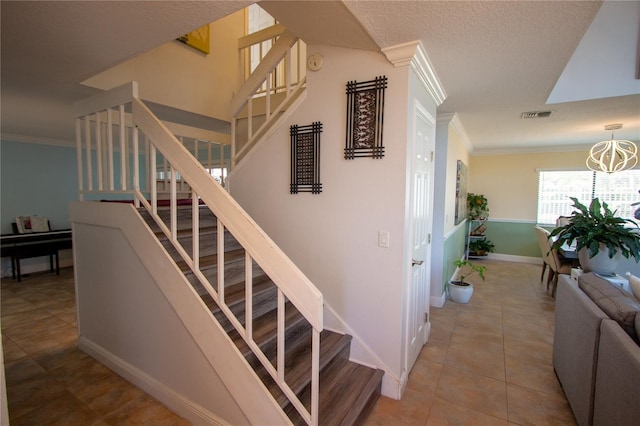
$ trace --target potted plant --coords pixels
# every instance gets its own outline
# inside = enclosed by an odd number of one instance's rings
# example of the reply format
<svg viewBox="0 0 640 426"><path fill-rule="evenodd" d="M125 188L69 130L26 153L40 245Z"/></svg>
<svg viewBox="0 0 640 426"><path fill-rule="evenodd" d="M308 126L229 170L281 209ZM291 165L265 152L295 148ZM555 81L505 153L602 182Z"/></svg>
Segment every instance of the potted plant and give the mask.
<svg viewBox="0 0 640 426"><path fill-rule="evenodd" d="M564 245L571 246L575 241L580 263L583 269L605 275L613 275L619 257L618 253L626 258L633 256L636 262L640 261L640 229L636 223L631 220L615 216L616 211L611 211L606 203L600 202L597 197L591 201L589 208L579 202L577 198L571 197L575 209L571 216L568 223L553 230L549 237L554 240L552 247L557 250Z"/></svg>
<svg viewBox="0 0 640 426"><path fill-rule="evenodd" d="M467 260L457 260L453 262L457 269L455 279L449 283L448 287L450 299L458 303L467 303L470 299L473 293L473 285L465 280L465 279L475 273L484 281L484 274L487 266L475 264Z"/></svg>
<svg viewBox="0 0 640 426"><path fill-rule="evenodd" d="M467 196L467 203L468 217L472 219L485 219L489 216L488 200L484 195L480 194L469 193Z"/></svg>
<svg viewBox="0 0 640 426"><path fill-rule="evenodd" d="M469 255L482 256L487 256L487 254L495 251L495 245L490 241L485 238L483 239L470 240L469 245Z"/></svg>

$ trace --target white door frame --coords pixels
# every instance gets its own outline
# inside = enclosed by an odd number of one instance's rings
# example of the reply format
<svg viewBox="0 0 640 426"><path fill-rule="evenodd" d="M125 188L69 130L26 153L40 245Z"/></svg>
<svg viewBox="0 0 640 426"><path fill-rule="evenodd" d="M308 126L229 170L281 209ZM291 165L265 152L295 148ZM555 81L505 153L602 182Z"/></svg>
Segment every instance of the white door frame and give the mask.
<svg viewBox="0 0 640 426"><path fill-rule="evenodd" d="M414 226L413 222L414 194L414 159L417 141L417 124L419 119L430 124L433 130L431 137L431 148L433 152L431 156L429 203L429 213L426 223L428 233L432 234L433 213L433 207L435 168L433 162L436 147L435 138L436 120L421 104L416 98L413 107L411 142L409 158L411 163L407 165L410 167L411 182L409 190L411 195L410 204L411 214L409 214L409 233L407 237L408 256L406 268L408 268L407 276L409 281L407 288L405 304L406 317L405 318L405 343L404 354L405 374L408 375L412 366L412 362L410 350L412 336L409 335L411 317L411 294L413 275L412 271L411 258L413 254L413 238ZM431 245L429 244L425 253L422 259L425 263L427 284L430 282L431 274L431 258L430 260ZM425 344L428 340L430 332L430 321L425 321L422 338ZM428 314L430 303L430 289L427 288L426 296L424 302L424 312Z"/></svg>

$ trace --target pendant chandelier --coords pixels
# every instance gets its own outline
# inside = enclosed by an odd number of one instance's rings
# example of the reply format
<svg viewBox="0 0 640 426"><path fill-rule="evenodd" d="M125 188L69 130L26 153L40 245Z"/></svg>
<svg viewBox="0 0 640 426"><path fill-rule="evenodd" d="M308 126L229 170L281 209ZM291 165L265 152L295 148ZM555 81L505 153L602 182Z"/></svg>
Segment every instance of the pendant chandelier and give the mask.
<svg viewBox="0 0 640 426"><path fill-rule="evenodd" d="M589 169L608 173L613 173L623 171L634 167L638 161L636 154L638 149L633 142L626 140L615 140L613 136L613 131L622 128L622 124L611 124L605 126L605 130L612 130L611 140L603 141L596 143L591 149L586 163Z"/></svg>

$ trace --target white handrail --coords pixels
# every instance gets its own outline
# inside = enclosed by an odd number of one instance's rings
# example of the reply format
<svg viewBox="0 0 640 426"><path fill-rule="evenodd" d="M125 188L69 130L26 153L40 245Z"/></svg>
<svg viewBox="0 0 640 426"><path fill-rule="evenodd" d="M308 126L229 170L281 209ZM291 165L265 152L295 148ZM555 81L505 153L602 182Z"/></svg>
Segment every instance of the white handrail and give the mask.
<svg viewBox="0 0 640 426"><path fill-rule="evenodd" d="M316 425L318 421L319 355L319 334L323 327L323 301L322 294L265 233L258 226L226 191L222 188L189 151L148 108L137 96L137 84L131 83L125 86L129 91L129 97L123 96L123 86L76 105L76 110L81 114L77 119L77 152L80 157L85 144L87 159L87 175L79 169L78 176L86 179L87 186L80 183L80 198L89 193L130 194L150 212L162 230L168 237L181 257L213 298L283 392L307 423ZM251 308L246 309L245 324L241 324L224 301L224 232L226 228L245 250L245 287L248 305L252 305L252 264L253 260L264 271L278 288L278 311L277 360L275 368L253 339ZM286 382L284 374L284 301L289 300L312 327L312 375L311 380L312 408L308 411ZM91 171L91 151L100 145L92 145L91 136L99 140L102 126L99 119L94 119L95 132L91 132L92 113L97 118L102 111L118 108L121 114L118 123L109 123L119 127L120 132L106 131L110 135L119 134L122 152L117 154L107 149L108 155L120 155L128 160L131 154L123 153L129 148L125 141L128 132L121 130L128 124L121 115L126 104L131 112L130 121L135 127L130 128L133 157L128 167L123 160L120 165L123 178L119 190L101 188L94 190L92 184L94 177ZM218 287L214 288L199 268L198 228L199 199L218 217ZM193 256L189 254L177 240L177 192L176 177L178 173L192 190L192 220ZM156 154L161 154L167 163L170 171L170 218L168 227L158 216L156 185L150 182L156 180ZM149 168L147 175L150 202L141 188L139 167L141 154L138 150L138 132L144 137L143 141L149 148L144 150ZM111 161L107 161L107 178L111 179L114 172ZM132 183L132 188L127 190L124 168ZM85 119L84 139L81 123ZM82 168L82 159L78 158L78 168ZM118 97L120 104L114 103L113 96ZM96 108L95 112L88 112L88 108Z"/></svg>

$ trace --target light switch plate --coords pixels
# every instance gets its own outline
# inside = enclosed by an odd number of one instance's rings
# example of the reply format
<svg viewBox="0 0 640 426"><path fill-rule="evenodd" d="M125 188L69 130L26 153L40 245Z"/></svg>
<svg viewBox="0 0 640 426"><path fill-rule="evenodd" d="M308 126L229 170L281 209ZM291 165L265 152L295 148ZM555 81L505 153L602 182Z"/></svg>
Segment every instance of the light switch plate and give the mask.
<svg viewBox="0 0 640 426"><path fill-rule="evenodd" d="M389 232L387 231L379 231L378 239L378 243L379 247L384 248L389 248Z"/></svg>

